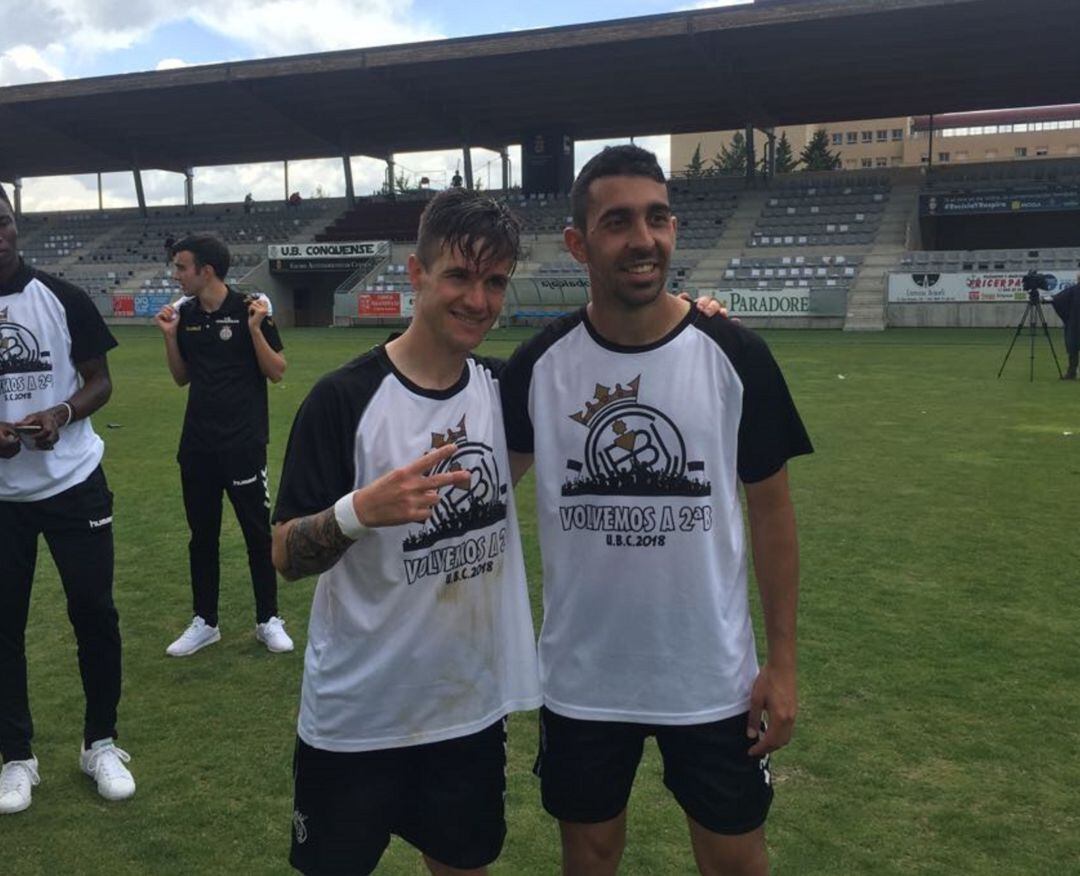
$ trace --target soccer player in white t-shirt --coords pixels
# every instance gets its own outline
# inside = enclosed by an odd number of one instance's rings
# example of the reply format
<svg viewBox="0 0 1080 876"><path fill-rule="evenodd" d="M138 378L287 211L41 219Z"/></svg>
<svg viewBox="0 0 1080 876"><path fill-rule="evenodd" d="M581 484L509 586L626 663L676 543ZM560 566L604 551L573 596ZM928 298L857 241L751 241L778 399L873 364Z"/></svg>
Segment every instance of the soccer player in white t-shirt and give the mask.
<svg viewBox="0 0 1080 876"><path fill-rule="evenodd" d="M130 756L115 744L118 703L121 695L121 634L112 595L114 564L112 499L101 464L105 446L88 418L109 400L112 387L105 354L117 344L88 295L80 289L25 264L18 254L17 223L7 195L0 187L0 760L0 815L22 811L31 805L32 788L39 783L38 762L32 751L33 725L28 697L25 636L40 535L44 536L64 588L69 616L78 644L78 660L86 702L80 767L96 781L99 793L109 801L133 796L136 784L126 765Z"/></svg>
<svg viewBox="0 0 1080 876"><path fill-rule="evenodd" d="M276 568L288 579L319 573L310 620L298 726L291 863L304 873L368 873L374 870L393 833L419 848L431 873L481 873L500 853L505 833L505 716L540 706L533 633L498 388L502 363L471 355L499 314L519 249L519 224L502 204L465 189L452 189L435 196L422 215L417 250L407 265L416 296L414 318L404 333L320 379L301 406L291 431L274 516L273 555Z"/></svg>
<svg viewBox="0 0 1080 876"><path fill-rule="evenodd" d="M538 523L544 571L544 620L538 648L543 700L538 771L544 807L560 821L565 874L615 874L625 845L626 805L645 737L655 735L665 761L665 783L687 815L694 856L702 873L762 875L769 869L762 827L772 798L767 756L790 740L796 712L797 539L786 471L787 459L813 450L778 368L762 340L733 321L703 315L666 291L667 272L677 233L665 180L653 154L634 146L610 147L585 165L571 190L573 225L564 232L568 250L589 269L590 304L560 319L521 346L504 369L501 384L511 461L518 476L535 458ZM739 485L746 497L751 544L767 632L767 660L759 670L748 607L747 560Z"/></svg>

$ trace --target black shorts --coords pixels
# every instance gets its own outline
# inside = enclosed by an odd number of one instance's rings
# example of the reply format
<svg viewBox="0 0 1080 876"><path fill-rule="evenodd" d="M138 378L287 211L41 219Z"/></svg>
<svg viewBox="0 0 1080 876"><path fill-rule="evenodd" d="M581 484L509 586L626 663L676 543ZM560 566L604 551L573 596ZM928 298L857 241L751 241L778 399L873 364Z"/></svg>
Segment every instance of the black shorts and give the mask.
<svg viewBox="0 0 1080 876"><path fill-rule="evenodd" d="M544 707L540 712L540 747L534 771L540 778L544 810L561 821L596 824L616 817L626 807L646 736L655 736L664 762L664 783L689 817L715 833L734 835L749 832L764 824L773 796L767 757L751 757L746 753L753 743L746 735L747 713L720 721L694 725L664 725L578 720L561 716Z"/></svg>
<svg viewBox="0 0 1080 876"><path fill-rule="evenodd" d="M298 738L294 760L295 791L290 864L308 876L336 874L367 874L373 872L394 833L440 863L460 869L480 868L493 862L501 851L506 831L504 808L506 781L505 718L483 730L465 737L412 747L353 753L330 752L311 747Z"/></svg>

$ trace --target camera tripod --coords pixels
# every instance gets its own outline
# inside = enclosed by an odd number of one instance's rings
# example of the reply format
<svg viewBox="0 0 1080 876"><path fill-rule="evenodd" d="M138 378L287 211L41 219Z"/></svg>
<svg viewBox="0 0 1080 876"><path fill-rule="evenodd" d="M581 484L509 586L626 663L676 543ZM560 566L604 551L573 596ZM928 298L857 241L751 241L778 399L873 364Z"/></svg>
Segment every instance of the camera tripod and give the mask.
<svg viewBox="0 0 1080 876"><path fill-rule="evenodd" d="M1028 303L1016 329L997 375L1000 379L1015 344L1023 329L1027 326L1030 340L1029 383L1034 381L1035 341L1039 324L1049 345L1052 357L1060 379L1062 374L1046 320L1042 310L1040 295L1037 290L1029 290Z"/></svg>

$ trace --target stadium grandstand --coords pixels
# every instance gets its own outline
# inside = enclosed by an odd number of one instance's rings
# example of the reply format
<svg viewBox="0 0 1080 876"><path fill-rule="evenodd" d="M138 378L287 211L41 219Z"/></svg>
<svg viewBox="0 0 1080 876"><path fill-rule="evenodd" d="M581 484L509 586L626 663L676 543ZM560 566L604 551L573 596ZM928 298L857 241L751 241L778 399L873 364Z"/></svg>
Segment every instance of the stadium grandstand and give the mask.
<svg viewBox="0 0 1080 876"><path fill-rule="evenodd" d="M1080 31L1080 4L1069 0L872 0L760 0L753 4L535 31L0 89L0 178L14 182L17 205L24 179L53 174L134 170L138 208L20 215L25 259L86 288L110 320L144 319L177 294L164 261L166 240L197 230L217 231L234 251L233 283L268 293L283 325L351 325L408 319L412 297L404 267L429 190L358 198L352 187L349 155L386 156L392 181L394 152L462 147L466 185L473 185L470 144L503 153L503 186L493 191L523 217L526 246L507 301L506 321L533 325L574 308L587 299L587 278L562 245L576 140L651 134L672 134L671 198L680 229L669 285L673 291L715 295L751 325L879 330L890 325L1013 325L1023 309L1022 274L1032 269L1052 275L1055 284L1076 281L1080 263L1080 108L1073 102L1080 66L1072 35ZM343 158L346 198L268 203L195 204L191 179L194 166L316 157ZM784 134L798 154L819 127L840 158L837 170L776 173L776 142ZM687 170L694 150L711 156L734 130L744 134L746 173L736 177ZM142 193L141 169L183 172L189 181L185 205L148 208ZM218 136L193 142L169 115L177 94L199 105ZM655 59L646 88L626 89L624 75L644 55ZM522 143L521 188L510 188L505 149ZM1013 49L1028 39L1041 47L1038 70ZM341 101L340 94L360 92L364 101Z"/></svg>

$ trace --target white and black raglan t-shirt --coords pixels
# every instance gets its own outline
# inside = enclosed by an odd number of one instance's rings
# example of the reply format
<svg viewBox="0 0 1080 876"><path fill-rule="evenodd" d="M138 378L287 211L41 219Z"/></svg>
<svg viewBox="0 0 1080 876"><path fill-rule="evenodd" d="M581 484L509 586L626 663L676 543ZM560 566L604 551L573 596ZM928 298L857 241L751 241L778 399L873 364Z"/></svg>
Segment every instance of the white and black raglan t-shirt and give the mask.
<svg viewBox="0 0 1080 876"><path fill-rule="evenodd" d="M448 442L458 446L455 455L438 470L460 467L473 473L468 489L447 488L428 523L370 529L318 580L311 614L297 733L307 744L329 751L363 751L430 743L475 733L509 712L539 707L540 699L533 631L494 363L470 358L457 384L444 392L421 389L395 370L383 347L378 347L320 380L299 409L290 436L274 517L279 522L324 511L340 497Z"/></svg>
<svg viewBox="0 0 1080 876"><path fill-rule="evenodd" d="M505 368L501 379L510 450L535 454L537 509L543 562L544 618L538 653L545 704L558 714L577 719L685 725L720 720L745 712L758 667L748 607L747 554L737 483L760 481L778 472L792 456L813 451L780 371L762 339L729 320L705 317L692 308L683 322L659 342L644 348L619 347L600 338L583 310L558 320L518 349Z"/></svg>
<svg viewBox="0 0 1080 876"><path fill-rule="evenodd" d="M83 383L76 366L104 355L117 344L87 293L68 283L22 264L13 278L0 286L0 420L11 423L69 399ZM0 464L0 501L30 502L48 498L83 482L101 462L105 446L86 417L62 427L59 440L50 451L35 450L31 443L16 456Z"/></svg>

